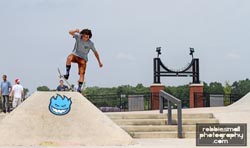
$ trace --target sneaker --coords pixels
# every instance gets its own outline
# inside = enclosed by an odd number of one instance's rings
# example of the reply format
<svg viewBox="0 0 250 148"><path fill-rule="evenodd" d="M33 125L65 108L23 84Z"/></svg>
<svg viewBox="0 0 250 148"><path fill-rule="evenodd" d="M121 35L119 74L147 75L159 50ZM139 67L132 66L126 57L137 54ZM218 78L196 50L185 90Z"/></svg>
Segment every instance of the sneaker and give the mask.
<svg viewBox="0 0 250 148"><path fill-rule="evenodd" d="M69 75L64 75L64 77L67 81L69 77Z"/></svg>
<svg viewBox="0 0 250 148"><path fill-rule="evenodd" d="M82 93L82 90L78 88L77 91L77 92Z"/></svg>

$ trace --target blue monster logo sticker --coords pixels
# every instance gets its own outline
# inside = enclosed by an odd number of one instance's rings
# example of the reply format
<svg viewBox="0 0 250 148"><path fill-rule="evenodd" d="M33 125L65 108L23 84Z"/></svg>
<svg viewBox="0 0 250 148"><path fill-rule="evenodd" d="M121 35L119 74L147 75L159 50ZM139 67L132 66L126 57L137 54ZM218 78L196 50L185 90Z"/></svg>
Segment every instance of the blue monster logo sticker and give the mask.
<svg viewBox="0 0 250 148"><path fill-rule="evenodd" d="M71 105L72 103L71 98L69 98L65 96L61 97L63 96L59 95L58 93L56 97L52 96L50 99L49 110L52 114L57 115L59 116L68 114L69 113L71 109Z"/></svg>

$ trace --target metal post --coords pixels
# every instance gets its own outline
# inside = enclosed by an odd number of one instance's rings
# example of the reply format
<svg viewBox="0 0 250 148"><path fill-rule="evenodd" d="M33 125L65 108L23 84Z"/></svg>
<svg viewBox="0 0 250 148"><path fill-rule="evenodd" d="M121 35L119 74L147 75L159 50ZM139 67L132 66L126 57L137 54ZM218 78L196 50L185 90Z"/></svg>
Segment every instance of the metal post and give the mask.
<svg viewBox="0 0 250 148"><path fill-rule="evenodd" d="M154 58L153 63L154 75L153 73L154 77L154 83L160 83L160 58Z"/></svg>
<svg viewBox="0 0 250 148"><path fill-rule="evenodd" d="M122 99L122 95L120 95L120 106L119 104L120 111L121 113L122 107L121 101Z"/></svg>
<svg viewBox="0 0 250 148"><path fill-rule="evenodd" d="M171 108L172 106L170 101L168 99L168 125L172 125L172 112Z"/></svg>
<svg viewBox="0 0 250 148"><path fill-rule="evenodd" d="M196 66L195 68L196 64L196 60L194 58L192 61L192 69L193 77L192 75L193 83L196 83Z"/></svg>
<svg viewBox="0 0 250 148"><path fill-rule="evenodd" d="M157 80L156 71L157 73L156 66L157 68L156 64L157 66L156 62L156 58L154 58L153 63L153 67L154 73L153 71L154 79L154 83L157 83Z"/></svg>
<svg viewBox="0 0 250 148"><path fill-rule="evenodd" d="M197 63L196 61L196 69L197 71L196 70L197 74L197 83L200 83L199 72L199 59L196 59Z"/></svg>
<svg viewBox="0 0 250 148"><path fill-rule="evenodd" d="M160 70L161 64L160 66L161 61L159 57L157 60L157 82L155 83L161 83L160 78L161 73Z"/></svg>
<svg viewBox="0 0 250 148"><path fill-rule="evenodd" d="M163 91L160 91L160 95L159 99L160 103L160 113L164 112L163 111L163 105L164 107L163 102L165 98L168 102L168 119L167 123L168 125L172 125L172 106L173 104L177 104L177 115L178 115L177 119L177 123L178 131L177 129L178 134L178 138L182 138L182 101Z"/></svg>
<svg viewBox="0 0 250 148"><path fill-rule="evenodd" d="M163 97L159 95L159 103L160 113L163 113Z"/></svg>
<svg viewBox="0 0 250 148"><path fill-rule="evenodd" d="M178 105L178 138L182 138L182 107L180 102Z"/></svg>
<svg viewBox="0 0 250 148"><path fill-rule="evenodd" d="M193 59L192 62L192 67L193 79L193 83L200 83L199 76L199 59Z"/></svg>

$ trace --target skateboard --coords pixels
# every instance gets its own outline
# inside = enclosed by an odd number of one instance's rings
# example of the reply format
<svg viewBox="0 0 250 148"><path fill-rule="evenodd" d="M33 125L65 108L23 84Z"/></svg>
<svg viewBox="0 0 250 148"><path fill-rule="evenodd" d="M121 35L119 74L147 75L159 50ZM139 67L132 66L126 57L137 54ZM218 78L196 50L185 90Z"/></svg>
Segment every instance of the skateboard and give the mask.
<svg viewBox="0 0 250 148"><path fill-rule="evenodd" d="M70 91L74 91L74 87L73 89L72 86L68 81L68 80L64 78L64 77L61 73L60 69L58 67L59 78L64 80L68 86Z"/></svg>

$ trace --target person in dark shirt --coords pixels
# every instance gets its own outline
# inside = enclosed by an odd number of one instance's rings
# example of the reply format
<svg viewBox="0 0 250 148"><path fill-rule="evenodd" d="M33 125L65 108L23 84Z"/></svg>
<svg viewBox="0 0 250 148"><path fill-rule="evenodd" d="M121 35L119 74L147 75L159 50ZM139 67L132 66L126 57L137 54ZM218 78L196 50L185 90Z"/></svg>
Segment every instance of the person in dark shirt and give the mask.
<svg viewBox="0 0 250 148"><path fill-rule="evenodd" d="M59 83L60 83L58 87L57 86L57 91L68 91L69 90L68 86L64 85L64 81L62 80L60 80Z"/></svg>

